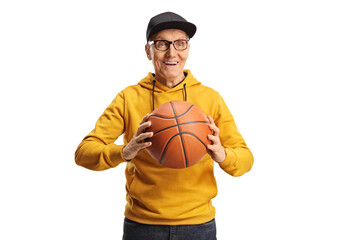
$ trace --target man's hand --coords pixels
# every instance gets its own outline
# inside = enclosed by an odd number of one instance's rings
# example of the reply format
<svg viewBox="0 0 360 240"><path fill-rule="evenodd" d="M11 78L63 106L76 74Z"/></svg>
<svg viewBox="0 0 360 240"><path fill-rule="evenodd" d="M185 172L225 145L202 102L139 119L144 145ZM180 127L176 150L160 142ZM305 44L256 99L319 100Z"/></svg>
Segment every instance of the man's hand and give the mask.
<svg viewBox="0 0 360 240"><path fill-rule="evenodd" d="M216 126L214 121L211 116L208 116L208 118L210 122L209 128L211 129L213 133L212 135L208 135L208 139L213 143L211 145L207 145L208 151L208 153L212 158L215 162L220 163L224 161L226 157L226 153L222 145L221 144L219 136L219 128Z"/></svg>
<svg viewBox="0 0 360 240"><path fill-rule="evenodd" d="M140 123L136 133L130 141L122 150L122 154L125 160L129 161L135 157L138 153L148 147L153 143L150 142L145 142L145 139L149 138L153 136L153 132L145 132L146 128L150 127L151 123L152 122L148 122L149 114L146 114Z"/></svg>

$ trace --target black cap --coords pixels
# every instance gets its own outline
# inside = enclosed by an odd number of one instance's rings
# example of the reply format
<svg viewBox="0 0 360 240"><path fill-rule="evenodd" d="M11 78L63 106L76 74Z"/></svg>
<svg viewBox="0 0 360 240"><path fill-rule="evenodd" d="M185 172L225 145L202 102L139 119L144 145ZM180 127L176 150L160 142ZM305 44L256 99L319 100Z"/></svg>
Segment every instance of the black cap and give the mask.
<svg viewBox="0 0 360 240"><path fill-rule="evenodd" d="M146 33L146 38L148 42L150 38L153 34L166 29L179 29L185 32L189 37L189 38L193 37L196 31L196 26L185 19L179 15L172 12L165 12L155 16L150 19Z"/></svg>

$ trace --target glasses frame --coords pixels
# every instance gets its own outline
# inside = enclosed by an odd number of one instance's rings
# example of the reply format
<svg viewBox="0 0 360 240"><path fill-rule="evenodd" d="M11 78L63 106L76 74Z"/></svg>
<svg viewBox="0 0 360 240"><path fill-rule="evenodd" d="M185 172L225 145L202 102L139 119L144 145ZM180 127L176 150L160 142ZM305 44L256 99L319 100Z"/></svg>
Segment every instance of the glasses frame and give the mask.
<svg viewBox="0 0 360 240"><path fill-rule="evenodd" d="M159 51L165 51L169 50L171 44L172 46L173 44L174 49L178 51L183 51L187 49L188 47L188 45L189 39L178 39L173 41L163 40L158 40L148 41L149 45L154 44L155 49ZM161 50L156 47L156 42L160 42L158 41L163 41L169 43L168 47L166 48L168 49ZM186 43L186 48L182 49L177 49L175 43L176 42L178 41L185 41Z"/></svg>

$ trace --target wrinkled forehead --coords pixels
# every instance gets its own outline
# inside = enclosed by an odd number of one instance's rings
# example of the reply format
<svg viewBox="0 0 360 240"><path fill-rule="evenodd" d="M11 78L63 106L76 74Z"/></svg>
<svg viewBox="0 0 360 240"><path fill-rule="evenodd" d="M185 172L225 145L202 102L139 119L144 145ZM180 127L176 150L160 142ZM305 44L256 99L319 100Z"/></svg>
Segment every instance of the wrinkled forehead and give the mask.
<svg viewBox="0 0 360 240"><path fill-rule="evenodd" d="M180 39L188 39L188 38L187 34L183 31L178 29L166 29L153 34L150 38L150 40L167 40L172 41Z"/></svg>

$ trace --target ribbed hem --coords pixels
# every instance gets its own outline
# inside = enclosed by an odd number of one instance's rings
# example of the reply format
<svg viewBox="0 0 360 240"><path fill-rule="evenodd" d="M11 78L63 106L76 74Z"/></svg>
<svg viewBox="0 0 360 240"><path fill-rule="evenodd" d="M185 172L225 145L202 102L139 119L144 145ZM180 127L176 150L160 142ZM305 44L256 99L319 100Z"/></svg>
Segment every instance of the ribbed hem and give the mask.
<svg viewBox="0 0 360 240"><path fill-rule="evenodd" d="M123 156L122 153L122 149L123 149L125 145L118 145L114 144L110 146L109 150L110 156L110 160L109 165L110 163L111 167L115 167L121 163L126 161Z"/></svg>
<svg viewBox="0 0 360 240"><path fill-rule="evenodd" d="M229 169L233 168L236 164L236 156L235 152L231 149L229 148L225 148L226 156L225 160L219 164L220 167L225 170L225 169Z"/></svg>
<svg viewBox="0 0 360 240"><path fill-rule="evenodd" d="M215 208L209 215L198 217L193 217L181 220L175 219L177 220L171 219L152 218L148 218L145 216L138 216L133 214L129 209L125 209L125 217L133 221L144 224L159 225L192 225L205 223L210 221L215 218Z"/></svg>

